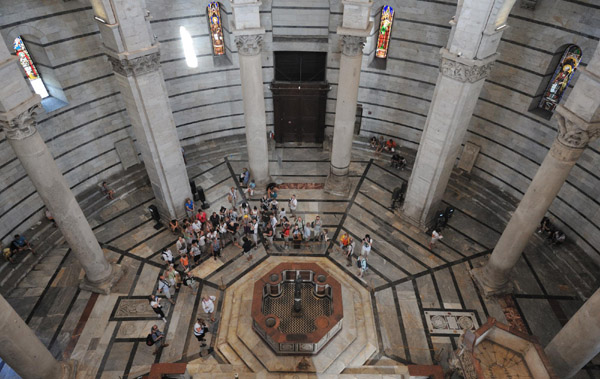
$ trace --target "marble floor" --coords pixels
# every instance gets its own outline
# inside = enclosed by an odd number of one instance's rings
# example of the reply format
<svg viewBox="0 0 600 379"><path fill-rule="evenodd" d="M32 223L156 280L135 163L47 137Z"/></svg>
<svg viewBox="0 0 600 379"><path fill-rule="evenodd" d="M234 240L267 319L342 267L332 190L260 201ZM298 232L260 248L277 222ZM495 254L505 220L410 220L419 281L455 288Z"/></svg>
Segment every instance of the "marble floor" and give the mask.
<svg viewBox="0 0 600 379"><path fill-rule="evenodd" d="M451 312L469 319L473 328L484 323L489 316L536 336L544 347L599 285L600 271L574 244L568 243L558 247L549 245L538 235L533 236L512 277L515 287L514 295L490 299L482 297L471 280L468 270L485 262L516 205L515 200L475 178L453 175L443 201L456 209L440 243L432 250L428 250L429 236L403 221L388 208L393 189L409 178L414 152L404 152L409 158L408 168L401 171L389 168L388 158L358 147L353 154L350 178L352 189L348 199L325 194L321 188L329 170L328 153L312 147L297 146L273 149L269 166L274 180L281 185L279 199L287 199L294 193L298 199L298 214L310 222L319 214L332 240L347 232L357 240L369 233L374 240L368 270L363 278L358 278L356 267L346 267L346 260L333 243L313 243L300 249L284 250L280 241L268 252L261 246L249 263L238 248L229 244L217 261L205 256L196 271L199 282L197 291L185 286L174 294L174 306L164 300L167 323L158 319L148 305L147 296L156 293L157 279L165 269L159 253L165 247L173 247L177 237L163 227L156 228L146 209L154 200L153 193L138 174L124 175L115 200L90 200L88 219L109 260L121 264L127 271L108 296L92 294L76 287L84 272L56 229L43 223L29 233L45 254L35 262L29 255L15 265L3 264L1 292L55 356L61 359L76 359L79 363L78 378L133 378L147 373L154 362L188 362L200 359L203 366L226 372L229 360L216 348L225 291L269 257L294 255L327 259L369 292L377 337L377 351L365 364L439 364L447 368L448 353L456 348L459 337L456 330L432 324L432 315ZM231 146L187 152L189 174L204 190L212 212L227 204L227 188L238 185L236 177L248 160L232 142ZM208 347L201 348L191 331L197 317L207 318L200 304L204 295L216 296L216 321L209 324ZM145 345L145 338L154 323L165 333L169 345L153 355L154 348ZM577 378L600 378L600 356L578 373ZM0 378L18 377L2 362L0 366ZM257 199L250 199L251 206L257 205ZM240 371L250 372L249 367L240 367Z"/></svg>

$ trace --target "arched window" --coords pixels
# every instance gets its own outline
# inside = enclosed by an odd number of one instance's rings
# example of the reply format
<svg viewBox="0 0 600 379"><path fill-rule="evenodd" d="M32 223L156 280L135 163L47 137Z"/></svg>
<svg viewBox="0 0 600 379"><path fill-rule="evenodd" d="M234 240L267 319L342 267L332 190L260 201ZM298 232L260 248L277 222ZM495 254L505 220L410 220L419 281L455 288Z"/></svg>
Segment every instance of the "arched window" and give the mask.
<svg viewBox="0 0 600 379"><path fill-rule="evenodd" d="M581 60L582 54L581 48L575 45L570 45L564 52L551 80L546 88L540 101L538 107L547 111L553 112L560 101L562 96Z"/></svg>
<svg viewBox="0 0 600 379"><path fill-rule="evenodd" d="M394 14L393 8L386 4L382 9L380 25L377 42L376 55L374 55L378 58L386 58L388 53L389 42L391 35L392 26Z"/></svg>
<svg viewBox="0 0 600 379"><path fill-rule="evenodd" d="M213 55L217 56L225 54L224 42L223 38L222 21L220 11L219 2L210 2L207 7L207 11L208 23L210 28L210 32L213 49Z"/></svg>
<svg viewBox="0 0 600 379"><path fill-rule="evenodd" d="M15 51L19 62L25 71L30 82L35 92L43 98L49 97L49 95L37 69L36 68L30 55L26 48L22 39L20 36L15 38L13 45Z"/></svg>

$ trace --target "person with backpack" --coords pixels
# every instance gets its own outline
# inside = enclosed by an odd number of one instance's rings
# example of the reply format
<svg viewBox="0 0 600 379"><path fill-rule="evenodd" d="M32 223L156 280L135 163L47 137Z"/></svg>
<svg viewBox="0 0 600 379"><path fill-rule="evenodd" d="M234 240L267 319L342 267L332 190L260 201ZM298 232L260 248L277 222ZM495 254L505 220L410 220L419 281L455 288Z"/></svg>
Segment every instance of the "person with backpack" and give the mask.
<svg viewBox="0 0 600 379"><path fill-rule="evenodd" d="M159 330L157 325L153 325L151 329L151 333L147 335L146 341L146 345L151 346L157 344L156 348L152 355L154 355L158 354L158 353L161 348L169 346L169 344L165 343L165 337L163 332Z"/></svg>
<svg viewBox="0 0 600 379"><path fill-rule="evenodd" d="M169 248L164 248L161 254L162 259L166 262L167 266L171 264L173 264L173 257L172 253Z"/></svg>
<svg viewBox="0 0 600 379"><path fill-rule="evenodd" d="M166 323L167 321L166 317L162 309L162 305L160 303L160 299L158 296L154 295L149 295L148 299L151 307L153 308L153 310L158 316L160 318Z"/></svg>
<svg viewBox="0 0 600 379"><path fill-rule="evenodd" d="M357 259L357 265L359 269L358 276L360 278L362 278L368 267L367 266L367 262L365 257L361 256L360 255Z"/></svg>
<svg viewBox="0 0 600 379"><path fill-rule="evenodd" d="M347 266L352 266L352 258L354 250L354 242L352 237L348 236L348 244L347 244L345 252L347 260L348 260Z"/></svg>
<svg viewBox="0 0 600 379"><path fill-rule="evenodd" d="M163 275L161 275L159 279L158 286L158 293L164 293L169 302L174 305L175 303L171 298L170 289L169 291L170 285L171 284L167 281Z"/></svg>
<svg viewBox="0 0 600 379"><path fill-rule="evenodd" d="M372 245L372 240L369 234L366 234L362 242L361 256L367 259L370 253Z"/></svg>
<svg viewBox="0 0 600 379"><path fill-rule="evenodd" d="M206 345L205 340L206 342L205 335L208 331L208 328L204 320L200 318L198 318L193 328L193 331L194 335L201 344L200 347L205 347Z"/></svg>

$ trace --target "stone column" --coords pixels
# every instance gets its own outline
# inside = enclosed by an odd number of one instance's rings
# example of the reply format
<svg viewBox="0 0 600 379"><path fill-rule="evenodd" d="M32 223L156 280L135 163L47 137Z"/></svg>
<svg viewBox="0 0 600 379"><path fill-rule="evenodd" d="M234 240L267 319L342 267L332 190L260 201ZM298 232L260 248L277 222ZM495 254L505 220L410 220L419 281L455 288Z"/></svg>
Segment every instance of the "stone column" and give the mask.
<svg viewBox="0 0 600 379"><path fill-rule="evenodd" d="M598 322L598 316L600 313L600 288L583 305L559 332L545 348L545 352L556 374L560 378L571 378L600 352L600 322Z"/></svg>
<svg viewBox="0 0 600 379"><path fill-rule="evenodd" d="M74 361L64 362L57 361L29 327L13 309L3 296L0 296L0 331L0 357L4 361L16 372L24 379L60 379L75 378L76 367Z"/></svg>
<svg viewBox="0 0 600 379"><path fill-rule="evenodd" d="M483 267L472 270L471 274L480 288L487 296L510 292L512 289L509 283L509 273L520 258L532 235L563 185L571 170L583 152L588 143L600 136L600 49L597 49L587 68L579 67L580 76L578 82L563 105L557 107L554 115L558 123L558 134L550 149L494 249L487 264Z"/></svg>
<svg viewBox="0 0 600 379"><path fill-rule="evenodd" d="M348 196L350 189L350 182L348 178L354 132L362 58L364 54L362 50L366 41L366 37L347 35L342 35L342 50L339 74L333 137L330 168L330 172L325 184L325 191L340 196Z"/></svg>
<svg viewBox="0 0 600 379"><path fill-rule="evenodd" d="M436 211L439 207L481 90L485 80L491 70L497 55L496 50L502 34L508 14L515 0L465 0L457 10L456 16L450 22L453 26L447 47L441 49L440 71L420 143L415 163L409 182L402 212L406 220L422 228L427 228Z"/></svg>
<svg viewBox="0 0 600 379"><path fill-rule="evenodd" d="M109 3L102 0L91 0L93 5L105 49L112 67L132 125L153 190L160 213L169 219L185 217L184 203L186 198L191 197L191 191L187 174L162 72L160 68L160 58L159 47L150 31L149 14L146 10L144 1L113 0Z"/></svg>
<svg viewBox="0 0 600 379"><path fill-rule="evenodd" d="M261 51L265 30L260 23L260 9L261 2L256 0L232 0L233 26L233 32L238 50L244 113L245 128L250 174L260 189L271 181L269 170L269 159L263 81Z"/></svg>
<svg viewBox="0 0 600 379"><path fill-rule="evenodd" d="M121 277L121 270L116 266L111 266L106 259L91 228L67 183L44 142L36 129L36 112L40 102L40 96L31 93L20 71L16 57L11 57L4 43L0 43L0 72L7 81L0 89L0 127L4 132L8 141L44 203L53 215L57 225L85 271L85 278L80 288L101 293L109 293L111 285Z"/></svg>
<svg viewBox="0 0 600 379"><path fill-rule="evenodd" d="M369 22L370 12L372 5L372 1L356 0L342 0L343 9L342 25L338 27L337 34L341 36L341 47L340 68L339 72L333 136L331 151L330 172L326 180L324 188L325 192L340 196L348 196L350 191L349 168L351 160L351 154L358 97L358 92L364 45L372 27L372 22Z"/></svg>
<svg viewBox="0 0 600 379"><path fill-rule="evenodd" d="M238 35L234 39L238 50L244 114L246 138L250 172L258 187L262 188L271 181L269 170L269 157L267 135L261 56L262 34Z"/></svg>

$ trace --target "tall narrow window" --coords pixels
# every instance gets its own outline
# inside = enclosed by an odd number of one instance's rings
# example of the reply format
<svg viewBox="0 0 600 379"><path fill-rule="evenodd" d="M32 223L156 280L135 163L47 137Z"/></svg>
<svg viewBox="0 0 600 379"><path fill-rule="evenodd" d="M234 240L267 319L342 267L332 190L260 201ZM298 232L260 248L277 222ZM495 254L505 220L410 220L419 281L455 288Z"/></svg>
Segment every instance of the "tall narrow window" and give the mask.
<svg viewBox="0 0 600 379"><path fill-rule="evenodd" d="M553 76L548 85L538 105L539 108L552 112L561 100L562 96L579 64L582 56L582 51L577 45L570 45L565 51L555 71Z"/></svg>
<svg viewBox="0 0 600 379"><path fill-rule="evenodd" d="M49 95L36 67L35 66L28 51L27 50L21 37L16 37L13 44L14 49L16 53L18 59L21 65L25 71L30 82L35 92L43 98L49 97Z"/></svg>
<svg viewBox="0 0 600 379"><path fill-rule="evenodd" d="M376 58L386 58L388 53L389 41L391 36L391 32L394 14L393 8L387 5L382 8L380 27L378 34L377 46L376 53Z"/></svg>
<svg viewBox="0 0 600 379"><path fill-rule="evenodd" d="M217 56L225 54L223 35L219 3L217 2L210 2L207 7L207 13L210 30L213 49L213 55Z"/></svg>
<svg viewBox="0 0 600 379"><path fill-rule="evenodd" d="M180 28L180 33L182 41L187 66L193 68L197 67L198 65L197 57L196 56L192 38L190 34L183 25Z"/></svg>

